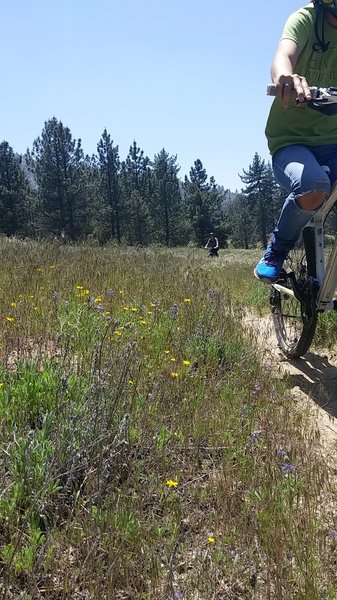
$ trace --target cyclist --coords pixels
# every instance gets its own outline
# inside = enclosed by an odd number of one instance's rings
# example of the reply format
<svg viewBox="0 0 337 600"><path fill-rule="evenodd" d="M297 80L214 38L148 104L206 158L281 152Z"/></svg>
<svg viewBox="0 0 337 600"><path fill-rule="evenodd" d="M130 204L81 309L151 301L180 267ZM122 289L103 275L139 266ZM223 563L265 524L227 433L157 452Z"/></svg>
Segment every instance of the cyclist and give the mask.
<svg viewBox="0 0 337 600"><path fill-rule="evenodd" d="M206 249L209 249L209 255L213 257L215 256L218 257L219 244L218 239L215 235L213 231L209 234L209 238L205 246Z"/></svg>
<svg viewBox="0 0 337 600"><path fill-rule="evenodd" d="M337 180L337 111L337 105L331 105L327 108L313 107L309 102L311 98L309 84L321 87L337 86L337 0L316 0L291 14L286 23L271 68L272 79L276 86L276 97L271 108L266 126L266 135L272 159L273 170L276 181L290 193L284 204L278 221L264 255L254 270L255 276L266 283L271 283L278 280L286 255L294 246L303 228L328 196L332 186Z"/></svg>

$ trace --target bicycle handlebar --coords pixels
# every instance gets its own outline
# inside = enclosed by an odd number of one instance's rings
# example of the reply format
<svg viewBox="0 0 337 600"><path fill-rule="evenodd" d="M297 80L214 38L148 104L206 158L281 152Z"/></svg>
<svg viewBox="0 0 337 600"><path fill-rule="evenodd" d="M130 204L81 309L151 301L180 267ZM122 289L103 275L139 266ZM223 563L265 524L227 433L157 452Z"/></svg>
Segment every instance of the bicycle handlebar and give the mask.
<svg viewBox="0 0 337 600"><path fill-rule="evenodd" d="M312 100L320 104L332 104L337 103L337 87L322 87L312 86L308 89L310 89ZM268 84L267 89L267 95L272 96L276 96L276 84Z"/></svg>

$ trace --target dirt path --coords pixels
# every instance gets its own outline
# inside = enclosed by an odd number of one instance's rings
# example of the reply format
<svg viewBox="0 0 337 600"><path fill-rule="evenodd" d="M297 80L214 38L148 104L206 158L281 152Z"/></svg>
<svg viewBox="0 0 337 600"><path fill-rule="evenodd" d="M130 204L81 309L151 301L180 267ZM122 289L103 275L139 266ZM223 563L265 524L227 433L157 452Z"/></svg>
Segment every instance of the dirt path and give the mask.
<svg viewBox="0 0 337 600"><path fill-rule="evenodd" d="M261 317L247 315L245 321L252 329L265 354L265 362L271 364L275 372L288 375L292 385L292 394L310 408L320 433L320 443L326 460L332 468L337 469L337 354L330 351L323 351L319 353L308 351L305 356L296 360L286 360L278 349L271 316Z"/></svg>

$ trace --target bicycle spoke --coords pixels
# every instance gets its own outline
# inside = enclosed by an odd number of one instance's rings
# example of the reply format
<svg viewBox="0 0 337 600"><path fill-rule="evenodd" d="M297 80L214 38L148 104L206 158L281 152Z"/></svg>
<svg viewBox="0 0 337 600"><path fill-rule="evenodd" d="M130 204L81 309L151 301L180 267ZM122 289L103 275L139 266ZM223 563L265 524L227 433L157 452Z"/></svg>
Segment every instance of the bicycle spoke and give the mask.
<svg viewBox="0 0 337 600"><path fill-rule="evenodd" d="M296 358L303 355L309 348L316 328L317 314L312 299L314 278L308 273L308 264L314 265L313 255L314 247L310 239L305 245L302 240L297 245L294 250L290 252L285 267L285 272L282 279L282 286L278 289L272 286L270 302L279 347L287 358ZM287 294L285 287L295 291L295 285L298 294ZM299 295L301 301L295 296Z"/></svg>

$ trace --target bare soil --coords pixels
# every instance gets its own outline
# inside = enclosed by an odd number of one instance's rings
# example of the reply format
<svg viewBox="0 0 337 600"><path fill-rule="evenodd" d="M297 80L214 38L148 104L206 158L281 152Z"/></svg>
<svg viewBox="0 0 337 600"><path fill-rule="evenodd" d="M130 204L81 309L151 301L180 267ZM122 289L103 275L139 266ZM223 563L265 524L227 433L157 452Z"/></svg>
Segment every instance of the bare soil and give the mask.
<svg viewBox="0 0 337 600"><path fill-rule="evenodd" d="M285 358L278 347L271 316L259 316L248 314L245 318L245 322L251 327L265 355L265 362L273 367L273 371L282 377L286 375L291 384L291 392L298 401L303 402L305 407L309 408L319 432L320 444L325 460L334 471L337 467L337 352L329 350L322 350L318 352L310 350L300 359L290 360Z"/></svg>

